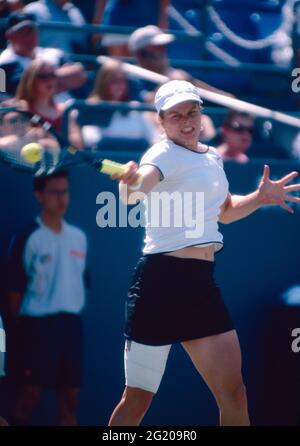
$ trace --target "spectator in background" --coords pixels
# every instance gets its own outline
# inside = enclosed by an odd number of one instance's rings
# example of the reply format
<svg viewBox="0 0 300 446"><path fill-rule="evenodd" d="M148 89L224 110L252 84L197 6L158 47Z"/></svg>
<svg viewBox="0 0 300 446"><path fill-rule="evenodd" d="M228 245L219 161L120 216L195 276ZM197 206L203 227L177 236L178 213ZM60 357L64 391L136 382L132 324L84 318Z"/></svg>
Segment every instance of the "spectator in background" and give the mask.
<svg viewBox="0 0 300 446"><path fill-rule="evenodd" d="M121 26L137 28L151 24L156 25L163 29L168 29L168 21L167 8L170 4L170 0L151 0L146 3L140 0L96 0L95 12L93 20L94 25L95 24ZM113 56L128 56L128 36L120 34L105 34L102 40L102 45L108 48L108 53ZM97 33L94 38L95 43L100 37Z"/></svg>
<svg viewBox="0 0 300 446"><path fill-rule="evenodd" d="M178 70L171 67L169 61L167 53L167 45L175 40L175 36L164 32L156 26L150 25L135 30L130 36L128 45L130 51L135 58L138 66L147 69L156 73L164 75L173 80L184 80L191 81L191 76L183 70ZM193 84L197 87L223 94L230 95L198 79L193 79ZM157 86L147 82L144 83L145 90L153 91ZM175 77L177 73L179 77Z"/></svg>
<svg viewBox="0 0 300 446"><path fill-rule="evenodd" d="M7 11L11 12L10 11L10 5L12 5L20 3L19 0L13 1L4 0L0 0L0 13L1 19L3 16L4 18ZM23 3L21 7L22 8L24 6ZM20 2L22 3L22 1Z"/></svg>
<svg viewBox="0 0 300 446"><path fill-rule="evenodd" d="M152 25L149 25L138 29L131 34L128 45L130 51L136 59L138 65L146 69L168 76L173 69L169 64L167 52L167 45L176 39L174 35L169 33L166 33L156 26Z"/></svg>
<svg viewBox="0 0 300 446"><path fill-rule="evenodd" d="M75 6L79 8L79 9L83 15L87 23L91 23L93 19L95 9L96 1L98 0L89 0L87 3L87 0L73 0L72 2Z"/></svg>
<svg viewBox="0 0 300 446"><path fill-rule="evenodd" d="M22 1L20 0L14 0L10 1L6 0L0 0L0 19L5 19L12 12L17 10L21 10L24 6ZM0 30L0 48L1 50L5 47L6 43L5 35L5 31L2 27Z"/></svg>
<svg viewBox="0 0 300 446"><path fill-rule="evenodd" d="M1 314L0 317L0 381L5 375L5 349L6 345L5 338L5 334L2 321ZM8 424L5 419L0 416L0 427L4 426L8 426ZM0 392L1 390L1 382L0 384Z"/></svg>
<svg viewBox="0 0 300 446"><path fill-rule="evenodd" d="M38 23L41 22L60 22L80 26L85 24L85 20L80 10L72 3L67 0L40 0L29 4L24 9L25 12L33 15ZM87 40L84 33L78 32L71 30L67 31L56 29L52 30L46 29L40 31L40 45L43 47L52 47L59 48L67 54L72 53L77 51L81 51L87 47L86 42Z"/></svg>
<svg viewBox="0 0 300 446"><path fill-rule="evenodd" d="M216 147L224 161L231 160L241 163L246 163L249 159L246 152L252 144L254 128L254 117L244 112L230 111L225 117L221 127L221 135L222 143Z"/></svg>
<svg viewBox="0 0 300 446"><path fill-rule="evenodd" d="M22 0L0 0L0 18L6 18L11 12L23 9L24 5Z"/></svg>
<svg viewBox="0 0 300 446"><path fill-rule="evenodd" d="M0 18L6 18L10 13L14 11L21 10L24 8L24 5L22 0L0 0Z"/></svg>
<svg viewBox="0 0 300 446"><path fill-rule="evenodd" d="M31 15L17 12L11 14L8 18L6 36L8 43L7 47L0 56L0 68L4 69L6 76L6 82L7 92L10 96L14 96L19 82L24 71L34 59L42 59L50 64L54 67L57 80L57 91L66 91L79 88L86 82L86 74L83 66L79 63L68 62L64 52L56 48L43 48L37 45L39 38L36 23Z"/></svg>
<svg viewBox="0 0 300 446"><path fill-rule="evenodd" d="M87 243L85 234L77 228L67 223L63 218L67 210L69 201L69 184L67 171L58 171L52 175L34 178L35 195L41 207L40 216L29 226L14 238L10 251L8 296L12 320L15 321L15 330L19 329L17 347L19 355L19 368L16 372L20 382L21 390L12 414L11 425L29 425L33 410L37 404L44 389L56 389L59 411L58 424L63 425L76 425L76 413L82 377L83 357L83 344L81 314L85 301L84 276L86 264Z"/></svg>
<svg viewBox="0 0 300 446"><path fill-rule="evenodd" d="M56 93L57 85L56 75L52 65L49 64L41 59L36 59L29 65L23 74L17 89L16 96L16 100L32 113L36 113L43 118L52 124L56 131L61 132L62 130L62 122L63 114L66 105L65 102L55 102L54 98Z"/></svg>
<svg viewBox="0 0 300 446"><path fill-rule="evenodd" d="M128 111L113 111L106 110L105 117L106 122L101 125L101 119L94 113L98 124L80 125L85 114L73 112L71 122L73 121L73 129L71 123L70 132L73 137L73 143L76 147L81 148L85 146L96 146L100 143L102 138L110 137L121 138L138 138L147 140L148 144L152 144L160 139L160 135L145 113L134 110ZM111 60L104 64L98 72L94 88L90 96L87 100L87 104L94 105L99 105L102 101L121 102L127 103L130 100L129 95L129 83L128 78L119 61ZM76 121L79 125L76 132ZM77 141L75 141L75 135L77 135Z"/></svg>

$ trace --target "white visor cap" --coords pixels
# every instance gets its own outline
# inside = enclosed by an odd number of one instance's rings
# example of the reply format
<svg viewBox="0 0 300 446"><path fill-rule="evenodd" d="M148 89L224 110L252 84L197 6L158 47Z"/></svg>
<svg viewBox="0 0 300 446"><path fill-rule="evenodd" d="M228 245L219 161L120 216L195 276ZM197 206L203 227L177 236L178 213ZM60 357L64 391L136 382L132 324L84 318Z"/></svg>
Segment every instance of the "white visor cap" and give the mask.
<svg viewBox="0 0 300 446"><path fill-rule="evenodd" d="M157 91L155 97L155 106L158 113L162 110L163 111L167 110L178 104L188 101L195 101L202 105L203 102L200 96L199 89L189 82L180 80L171 80L160 87Z"/></svg>

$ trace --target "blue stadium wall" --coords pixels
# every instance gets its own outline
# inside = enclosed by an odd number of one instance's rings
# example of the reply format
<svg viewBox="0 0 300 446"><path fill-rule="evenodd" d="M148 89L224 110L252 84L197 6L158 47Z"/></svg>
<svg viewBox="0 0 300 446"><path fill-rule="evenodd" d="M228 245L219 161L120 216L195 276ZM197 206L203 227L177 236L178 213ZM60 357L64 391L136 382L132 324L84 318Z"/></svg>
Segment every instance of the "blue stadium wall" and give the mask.
<svg viewBox="0 0 300 446"><path fill-rule="evenodd" d="M250 414L254 424L291 425L299 423L300 415L300 356L291 351L291 330L300 326L299 309L287 307L280 302L280 294L293 284L300 283L300 211L298 207L293 216L277 207L268 207L239 222L221 226L225 241L225 248L217 256L216 277L237 327L243 353L243 367L245 380L248 390ZM74 168L71 172L71 202L67 217L69 221L86 231L89 241L89 264L92 280L92 288L87 297L87 303L84 313L85 337L85 377L80 399L79 422L83 425L106 425L111 412L118 401L124 386L123 363L123 340L124 302L132 271L141 249L143 233L142 229L124 228L99 228L96 223L96 214L100 207L96 202L97 195L104 190L117 193L117 185L104 176L87 168ZM177 345L172 349L164 378L160 390L143 422L144 425L216 425L218 421L218 412L213 398L181 347ZM1 261L5 263L5 254L10 236L37 214L37 208L32 192L32 182L29 175L11 170L5 166L0 166L0 241ZM254 160L245 165L227 163L226 168L231 192L243 194L255 189L262 173L264 160ZM35 416L37 424L54 423L54 395L48 394L41 403L40 409ZM270 161L272 178L277 178L293 170L298 170L299 165L288 161ZM119 155L119 161L126 161L126 154Z"/></svg>

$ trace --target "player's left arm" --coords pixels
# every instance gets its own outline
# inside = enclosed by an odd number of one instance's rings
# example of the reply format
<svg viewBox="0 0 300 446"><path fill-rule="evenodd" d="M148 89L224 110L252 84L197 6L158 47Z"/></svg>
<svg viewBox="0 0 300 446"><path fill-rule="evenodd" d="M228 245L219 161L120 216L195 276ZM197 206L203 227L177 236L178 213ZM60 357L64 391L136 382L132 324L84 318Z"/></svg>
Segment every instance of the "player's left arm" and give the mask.
<svg viewBox="0 0 300 446"><path fill-rule="evenodd" d="M268 165L264 165L263 175L257 190L245 196L235 195L228 194L225 201L220 209L219 220L222 223L228 224L246 217L261 207L268 205L278 205L287 211L293 214L293 210L286 202L300 203L300 198L290 195L289 192L297 191L300 190L300 183L292 185L287 185L287 183L294 179L299 173L295 171L288 174L279 180L275 181L270 179L270 169Z"/></svg>

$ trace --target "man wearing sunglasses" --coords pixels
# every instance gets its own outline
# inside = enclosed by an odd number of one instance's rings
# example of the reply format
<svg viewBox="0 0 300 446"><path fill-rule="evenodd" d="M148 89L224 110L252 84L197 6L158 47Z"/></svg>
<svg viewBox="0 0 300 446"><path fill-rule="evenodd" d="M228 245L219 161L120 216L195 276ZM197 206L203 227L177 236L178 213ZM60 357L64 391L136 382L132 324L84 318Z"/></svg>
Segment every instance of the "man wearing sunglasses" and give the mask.
<svg viewBox="0 0 300 446"><path fill-rule="evenodd" d="M170 65L170 63L167 52L167 46L175 40L175 36L171 33L167 33L158 27L153 25L149 25L137 29L132 33L129 39L128 46L129 49L136 59L137 65L148 70L167 76L171 79L176 80L185 80L194 83L197 87L223 94L229 95L229 94L214 87L198 79L192 79L192 77L187 71L176 69ZM157 84L152 84L152 89L150 83L145 83L146 89L152 91L157 88Z"/></svg>
<svg viewBox="0 0 300 446"><path fill-rule="evenodd" d="M254 123L254 118L250 115L244 112L230 111L225 117L221 127L221 134L222 142L217 148L220 154L224 160L233 160L242 163L246 163L249 159L246 153L253 141Z"/></svg>

